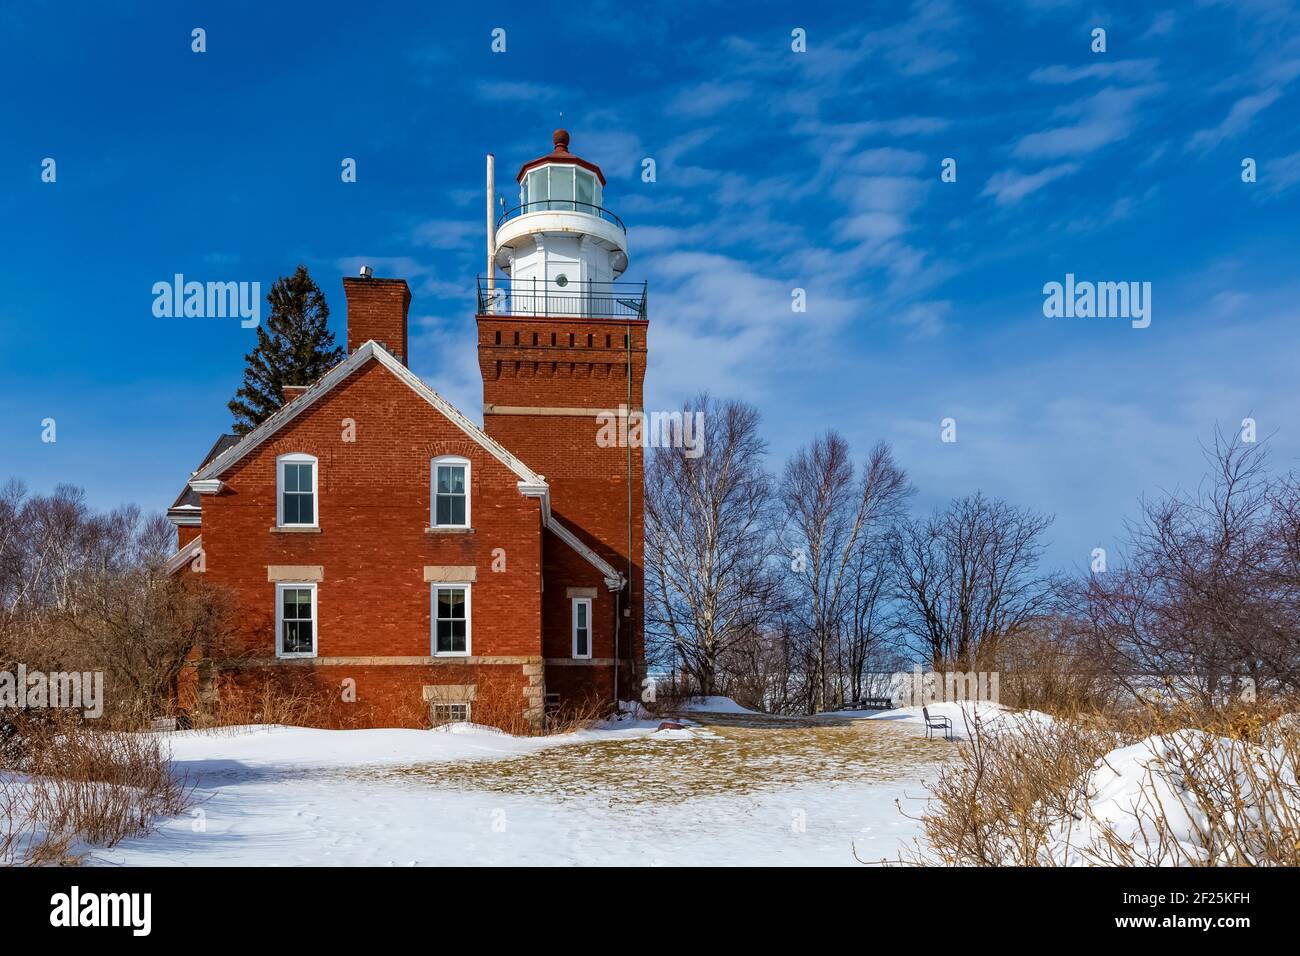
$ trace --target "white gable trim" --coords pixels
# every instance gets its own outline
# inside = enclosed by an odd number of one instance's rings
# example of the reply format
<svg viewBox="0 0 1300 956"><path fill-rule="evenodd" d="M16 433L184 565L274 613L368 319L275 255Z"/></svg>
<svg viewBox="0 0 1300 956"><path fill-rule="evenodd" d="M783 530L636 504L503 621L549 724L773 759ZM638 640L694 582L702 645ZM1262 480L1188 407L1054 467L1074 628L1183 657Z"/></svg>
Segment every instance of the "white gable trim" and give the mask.
<svg viewBox="0 0 1300 956"><path fill-rule="evenodd" d="M300 396L280 409L236 444L215 458L195 475L194 481L207 482L217 478L310 407L372 358L377 360L464 432L469 437L518 476L522 483L546 487L544 479L535 473L415 375L378 343L368 340L311 386Z"/></svg>
<svg viewBox="0 0 1300 956"><path fill-rule="evenodd" d="M601 572L608 590L613 591L621 590L626 580L621 574L586 545L557 519L552 516L546 520L546 527L554 533L594 567Z"/></svg>
<svg viewBox="0 0 1300 956"><path fill-rule="evenodd" d="M167 574L171 575L182 569L196 558L202 550L201 535L199 535L169 558L164 567Z"/></svg>

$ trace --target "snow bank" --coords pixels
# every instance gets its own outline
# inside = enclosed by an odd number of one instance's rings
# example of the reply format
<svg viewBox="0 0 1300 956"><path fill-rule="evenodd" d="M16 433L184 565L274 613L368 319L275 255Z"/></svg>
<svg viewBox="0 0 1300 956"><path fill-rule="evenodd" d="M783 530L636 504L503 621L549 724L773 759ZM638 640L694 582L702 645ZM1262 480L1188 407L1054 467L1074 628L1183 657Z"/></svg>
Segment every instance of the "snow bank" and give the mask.
<svg viewBox="0 0 1300 956"><path fill-rule="evenodd" d="M211 731L183 731L162 735L177 769L190 775L239 770L400 765L429 762L499 759L532 754L550 747L653 733L658 723L646 721L620 721L566 734L540 737L516 737L494 728L465 723L446 725L432 730L392 729L326 730L276 725L255 725Z"/></svg>
<svg viewBox="0 0 1300 956"><path fill-rule="evenodd" d="M1282 749L1272 750L1189 729L1164 736L1154 736L1112 751L1098 761L1073 790L1081 796L1053 832L1047 854L1057 865L1092 865L1101 860L1131 862L1124 857L1131 847L1137 864L1182 865L1194 862L1218 865L1254 864L1250 848L1257 837L1300 814L1300 795L1294 770ZM1212 825L1203 804L1221 821ZM1238 805L1242 809L1241 819L1234 818ZM1275 787L1260 781L1280 781ZM1189 786L1189 774L1197 786Z"/></svg>
<svg viewBox="0 0 1300 956"><path fill-rule="evenodd" d="M682 702L676 709L684 713L697 712L732 714L760 714L760 712L743 707L729 697L713 695L694 697Z"/></svg>
<svg viewBox="0 0 1300 956"><path fill-rule="evenodd" d="M1035 711L1017 711L989 701L964 701L960 702L938 702L925 706L932 718L946 717L951 721L953 739L969 740L977 725L983 733L998 733L1008 731L1026 731L1036 727L1049 726L1053 720L1049 715ZM924 709L918 706L871 713L864 716L859 712L847 712L871 720L894 721L924 729Z"/></svg>

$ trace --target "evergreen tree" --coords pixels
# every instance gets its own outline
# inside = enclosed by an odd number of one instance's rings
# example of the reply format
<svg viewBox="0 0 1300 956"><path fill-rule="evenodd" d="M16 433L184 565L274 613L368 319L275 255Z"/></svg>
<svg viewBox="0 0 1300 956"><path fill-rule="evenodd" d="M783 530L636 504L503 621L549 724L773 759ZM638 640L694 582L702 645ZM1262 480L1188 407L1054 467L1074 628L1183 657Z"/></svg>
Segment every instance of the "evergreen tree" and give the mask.
<svg viewBox="0 0 1300 956"><path fill-rule="evenodd" d="M245 435L282 406L282 387L286 385L310 385L345 357L345 350L337 346L327 326L329 311L325 298L304 265L299 264L294 275L276 280L267 296L271 314L257 328L258 345L245 357L247 363L243 384L228 405L236 420L234 428L237 434Z"/></svg>

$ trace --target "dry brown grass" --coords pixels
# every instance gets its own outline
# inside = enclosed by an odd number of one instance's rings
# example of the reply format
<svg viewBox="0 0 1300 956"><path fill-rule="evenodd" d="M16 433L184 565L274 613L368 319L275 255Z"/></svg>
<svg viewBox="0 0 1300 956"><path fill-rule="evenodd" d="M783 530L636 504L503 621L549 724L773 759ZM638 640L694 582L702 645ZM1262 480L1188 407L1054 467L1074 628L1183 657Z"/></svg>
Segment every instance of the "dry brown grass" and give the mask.
<svg viewBox="0 0 1300 956"><path fill-rule="evenodd" d="M568 744L545 749L526 758L436 763L397 769L393 774L421 779L437 786L501 792L537 794L560 800L597 795L621 806L648 803L675 804L686 798L781 790L814 782L848 783L898 780L912 777L922 768L948 758L953 748L949 744L906 733L877 722L859 721L834 724L812 720L710 720L695 740L662 740L644 736Z"/></svg>
<svg viewBox="0 0 1300 956"><path fill-rule="evenodd" d="M80 841L99 846L113 846L125 838L148 833L157 817L178 814L190 803L191 791L184 780L173 775L162 741L157 737L93 728L70 716L23 715L7 718L9 731L0 777L0 864L39 864L64 861L73 842Z"/></svg>

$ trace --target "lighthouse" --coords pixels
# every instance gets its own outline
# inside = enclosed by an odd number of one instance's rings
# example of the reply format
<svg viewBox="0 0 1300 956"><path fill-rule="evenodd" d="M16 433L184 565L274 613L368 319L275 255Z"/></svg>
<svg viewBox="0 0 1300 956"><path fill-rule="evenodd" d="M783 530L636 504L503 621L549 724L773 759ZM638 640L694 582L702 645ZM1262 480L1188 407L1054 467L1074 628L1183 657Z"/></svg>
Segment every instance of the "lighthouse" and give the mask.
<svg viewBox="0 0 1300 956"><path fill-rule="evenodd" d="M622 281L629 264L626 226L608 206L606 178L598 165L571 152L569 133L556 129L550 152L522 164L517 175L518 201L489 217L489 271L479 281L477 326L479 363L484 383L484 430L547 480L552 511L584 545L619 570L626 580L619 593L601 597L593 612L597 628L613 634L612 657L571 662L566 595L545 594L543 610L548 689L564 693L566 679L578 685L593 678L618 699L639 699L644 670L643 557L643 448L598 441L603 421L642 414L648 324L646 284ZM562 578L575 553L547 538L542 556L545 572Z"/></svg>
<svg viewBox="0 0 1300 956"><path fill-rule="evenodd" d="M617 281L628 267L626 229L620 218L603 206L606 181L600 167L569 152L570 135L562 129L554 131L552 152L524 164L518 174L518 203L502 213L496 224L492 262L509 280L502 292L489 298L491 307L517 312L560 312L597 315L605 311L626 312L630 306L613 301Z"/></svg>

